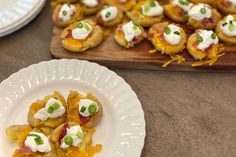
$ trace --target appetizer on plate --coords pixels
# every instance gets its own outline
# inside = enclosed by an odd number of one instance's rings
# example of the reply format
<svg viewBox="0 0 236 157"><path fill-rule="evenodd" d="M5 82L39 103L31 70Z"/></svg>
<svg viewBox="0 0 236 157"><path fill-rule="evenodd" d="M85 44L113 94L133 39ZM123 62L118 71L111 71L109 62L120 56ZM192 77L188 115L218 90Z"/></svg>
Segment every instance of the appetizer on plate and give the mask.
<svg viewBox="0 0 236 157"><path fill-rule="evenodd" d="M221 16L219 12L215 9L208 5L206 4L200 3L198 4L193 6L189 11L189 16L188 25L193 28L196 29L214 29L221 18Z"/></svg>
<svg viewBox="0 0 236 157"><path fill-rule="evenodd" d="M64 98L60 92L56 91L54 91L54 93L45 97L43 100L39 100L33 103L30 107L28 114L28 121L31 126L35 128L36 127L50 127L54 128L61 124L65 122L66 118L66 109L67 107L66 102Z"/></svg>
<svg viewBox="0 0 236 157"><path fill-rule="evenodd" d="M127 23L122 25L119 25L115 32L115 33L114 37L117 43L122 46L126 48L135 47L133 46L141 42L146 36L146 34L143 28L137 22L131 21Z"/></svg>
<svg viewBox="0 0 236 157"><path fill-rule="evenodd" d="M205 64L213 65L217 60L219 57L223 55L222 53L221 55L222 50L221 46L220 46L218 38L216 33L215 33L211 30L197 30L196 32L189 37L187 44L187 49L191 56L196 60L201 60L191 65L194 66L199 66Z"/></svg>
<svg viewBox="0 0 236 157"><path fill-rule="evenodd" d="M154 45L155 49L150 51L150 53L153 53L160 50L161 54L169 55L171 58L171 60L165 63L163 66L164 67L168 66L170 63L176 60L179 62L177 63L179 63L185 60L181 55L175 55L181 52L185 47L187 36L184 30L180 27L174 24L169 24L168 22L165 22L161 23L155 24L149 29L148 38L151 42Z"/></svg>
<svg viewBox="0 0 236 157"><path fill-rule="evenodd" d="M108 27L112 27L117 25L122 22L123 18L123 13L118 7L114 6L104 6L104 7L97 15L97 23L100 25Z"/></svg>
<svg viewBox="0 0 236 157"><path fill-rule="evenodd" d="M42 133L38 132L34 130L29 126L25 125L15 125L7 128L6 132L8 136L11 140L17 140L17 142L18 148L17 148L12 156L13 157L57 157L53 143L51 143L48 137Z"/></svg>
<svg viewBox="0 0 236 157"><path fill-rule="evenodd" d="M86 129L77 124L78 123L68 122L70 123L65 123L57 127L53 132L51 136L51 140L55 145L56 150L57 154L58 157L76 157L74 156L83 157L91 157L96 153L101 151L101 145L97 145L93 147L91 146L92 142L92 134L96 131L93 129Z"/></svg>
<svg viewBox="0 0 236 157"><path fill-rule="evenodd" d="M156 23L161 21L162 20L164 16L163 14L164 10L163 8L157 1L153 0L144 0L146 1L141 1L135 5L133 9L131 11L127 12L127 16L134 21L138 22L141 26L145 27L149 27Z"/></svg>
<svg viewBox="0 0 236 157"><path fill-rule="evenodd" d="M236 44L236 15L229 15L224 18L224 19L219 22L216 28L216 32L219 38L219 39L227 44Z"/></svg>
<svg viewBox="0 0 236 157"><path fill-rule="evenodd" d="M196 3L203 3L211 5L212 7L216 7L216 0L190 0L191 2Z"/></svg>
<svg viewBox="0 0 236 157"><path fill-rule="evenodd" d="M219 10L226 14L236 14L236 0L216 0L216 3Z"/></svg>
<svg viewBox="0 0 236 157"><path fill-rule="evenodd" d="M71 91L68 97L67 104L68 102L68 109L67 118L69 122L74 122L79 124L85 127L90 128L94 127L95 126L100 122L103 115L103 108L101 104L96 97L95 97L91 94L90 93L85 96L75 91Z"/></svg>
<svg viewBox="0 0 236 157"><path fill-rule="evenodd" d="M136 4L136 0L106 0L106 3L109 5L114 5L118 7L124 11L128 11L132 9L135 5Z"/></svg>
<svg viewBox="0 0 236 157"><path fill-rule="evenodd" d="M165 15L172 20L176 22L181 22L183 23L187 21L188 19L188 12L191 8L194 5L187 0L173 0L171 1L170 2L170 3L165 5L164 7Z"/></svg>
<svg viewBox="0 0 236 157"><path fill-rule="evenodd" d="M85 20L83 20L72 24L70 25L62 31L61 38L62 41L61 42L64 48L70 51L77 52L83 52L91 48L93 48L100 44L103 40L103 31L101 27L97 25L96 24L96 23L89 19Z"/></svg>
<svg viewBox="0 0 236 157"><path fill-rule="evenodd" d="M58 4L55 8L53 12L53 17L52 17L54 24L60 27L65 27L72 23L82 19L83 18L81 10L78 4L74 4L66 3L64 4Z"/></svg>
<svg viewBox="0 0 236 157"><path fill-rule="evenodd" d="M102 7L103 5L103 0L81 0L78 2L80 2L82 9L84 15L87 16L96 14Z"/></svg>

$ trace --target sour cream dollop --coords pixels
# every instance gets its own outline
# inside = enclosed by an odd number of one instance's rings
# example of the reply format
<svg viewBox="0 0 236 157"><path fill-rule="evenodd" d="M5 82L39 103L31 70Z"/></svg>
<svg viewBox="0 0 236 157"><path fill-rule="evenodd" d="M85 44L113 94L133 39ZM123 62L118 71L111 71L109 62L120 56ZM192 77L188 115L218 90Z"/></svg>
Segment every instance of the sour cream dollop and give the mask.
<svg viewBox="0 0 236 157"><path fill-rule="evenodd" d="M228 15L225 20L221 25L220 27L222 31L225 35L229 36L233 37L231 36L236 36L236 23L235 19L232 15Z"/></svg>
<svg viewBox="0 0 236 157"><path fill-rule="evenodd" d="M79 114L85 117L88 117L95 114L98 110L99 108L96 102L92 100L88 99L81 99L79 102L79 109L78 107L79 111Z"/></svg>
<svg viewBox="0 0 236 157"><path fill-rule="evenodd" d="M38 110L36 114L34 114L34 118L44 121L45 121L49 118L56 118L62 116L65 112L65 108L60 101L54 98L50 98L47 102L44 108L43 108L39 110Z"/></svg>
<svg viewBox="0 0 236 157"><path fill-rule="evenodd" d="M35 132L30 132L26 138L25 143L24 141L25 146L29 148L34 152L39 152L46 153L51 151L51 148L48 137L41 133Z"/></svg>
<svg viewBox="0 0 236 157"><path fill-rule="evenodd" d="M94 7L98 6L99 2L98 4L98 0L82 0L82 3L89 7Z"/></svg>
<svg viewBox="0 0 236 157"><path fill-rule="evenodd" d="M187 0L173 0L172 4L173 2L173 6L177 6L181 8L185 11L191 10L190 9L193 5L193 3L191 3Z"/></svg>
<svg viewBox="0 0 236 157"><path fill-rule="evenodd" d="M122 27L123 33L124 31L125 40L129 42L130 42L135 38L133 37L139 36L142 32L142 31L137 24L136 24L132 21L128 22L128 23L123 25Z"/></svg>
<svg viewBox="0 0 236 157"><path fill-rule="evenodd" d="M70 128L67 128L67 133L62 140L61 143L60 147L64 149L65 149L71 146L77 147L82 141L84 136L84 132L83 131L79 125L77 125Z"/></svg>
<svg viewBox="0 0 236 157"><path fill-rule="evenodd" d="M58 14L59 18L63 21L67 21L70 20L71 17L75 11L75 6L70 4L63 4L59 12L59 16Z"/></svg>
<svg viewBox="0 0 236 157"><path fill-rule="evenodd" d="M72 30L72 36L74 39L81 40L85 39L89 36L93 29L91 25L89 23L82 21L80 21L76 26L76 28Z"/></svg>
<svg viewBox="0 0 236 157"><path fill-rule="evenodd" d="M148 16L157 16L162 14L164 10L163 8L157 1L151 0L152 1L148 1L143 4L141 8L142 12L143 15Z"/></svg>
<svg viewBox="0 0 236 157"><path fill-rule="evenodd" d="M166 28L166 29L164 33L164 37L167 42L172 45L177 45L181 42L181 38L180 29L179 27L173 24L169 24Z"/></svg>
<svg viewBox="0 0 236 157"><path fill-rule="evenodd" d="M110 21L116 18L118 14L118 10L117 7L111 6L113 7L110 7L106 8L101 11L101 14L103 21Z"/></svg>
<svg viewBox="0 0 236 157"><path fill-rule="evenodd" d="M219 40L215 33L211 30L207 31L209 30L200 30L199 29L198 36L201 40L202 41L198 42L197 48L203 51L211 45L213 44L217 44L219 41ZM214 39L213 37L214 35Z"/></svg>
<svg viewBox="0 0 236 157"><path fill-rule="evenodd" d="M212 11L210 6L209 5L200 3L201 4L198 4L192 7L189 11L189 16L193 19L200 21L201 21L206 18L211 18L212 16Z"/></svg>

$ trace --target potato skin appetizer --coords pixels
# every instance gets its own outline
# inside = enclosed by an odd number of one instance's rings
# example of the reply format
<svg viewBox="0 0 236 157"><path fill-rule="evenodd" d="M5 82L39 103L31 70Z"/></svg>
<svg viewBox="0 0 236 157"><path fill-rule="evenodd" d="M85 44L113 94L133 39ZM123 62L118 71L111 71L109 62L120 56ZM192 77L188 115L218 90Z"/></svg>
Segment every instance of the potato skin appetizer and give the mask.
<svg viewBox="0 0 236 157"><path fill-rule="evenodd" d="M165 33L171 33L169 29L167 28L170 26L168 22L165 22L161 23L155 24L149 29L148 38L154 46L155 47L157 51L159 51L163 54L172 56L176 54L181 52L185 47L186 42L187 38L187 36L184 30L180 27L179 28L178 34L181 38L179 43L171 44L165 39L164 34ZM174 42L174 39L173 40Z"/></svg>
<svg viewBox="0 0 236 157"><path fill-rule="evenodd" d="M214 63L220 55L219 55L221 52L220 46L219 44L217 35L212 31L202 30L197 30L196 33L192 34L189 38L187 44L187 49L190 55L196 60L200 60L200 61L204 59L206 60L213 61L211 64L209 61L209 65L215 64ZM199 46L201 43L201 49L200 46Z"/></svg>
<svg viewBox="0 0 236 157"><path fill-rule="evenodd" d="M92 4L91 6L87 5L89 4L89 0L82 0L84 1L80 1L80 4L82 11L85 16L88 16L96 14L102 7L104 2L102 1L104 0L95 0L93 1L97 1L97 5Z"/></svg>
<svg viewBox="0 0 236 157"><path fill-rule="evenodd" d="M144 0L146 1L141 1L137 3L131 11L127 12L127 16L132 20L137 22L138 23L143 27L149 27L156 23L160 22L164 17L163 13L164 9L160 6L158 2L153 0Z"/></svg>
<svg viewBox="0 0 236 157"><path fill-rule="evenodd" d="M103 40L103 31L101 27L95 24L96 23L89 19L87 19L70 25L62 31L61 38L62 41L61 42L63 47L68 50L74 52L83 52L91 48L93 48L100 44ZM92 30L89 34L85 39L75 39L72 34L73 29L76 29L77 25L82 22L84 22L90 25Z"/></svg>
<svg viewBox="0 0 236 157"><path fill-rule="evenodd" d="M45 107L49 99L53 98L61 102L61 103L64 107L66 110L66 102L64 98L60 92L56 91L53 91L55 92L51 95L46 96L43 100L39 100L33 103L30 107L28 114L28 121L31 126L35 128L36 127L49 127L54 128L61 124L65 122L66 118L66 111L62 116L55 118L48 118L48 119L44 121L35 118L35 114L41 109Z"/></svg>
<svg viewBox="0 0 236 157"><path fill-rule="evenodd" d="M59 27L65 27L69 25L70 24L82 19L83 17L80 7L78 4L72 4L66 3L68 4L58 4L55 8L53 12L53 14L52 18L54 23ZM69 9L69 13L68 11ZM67 5L69 6L66 6Z"/></svg>
<svg viewBox="0 0 236 157"><path fill-rule="evenodd" d="M224 18L224 19L219 22L216 28L216 32L220 40L226 43L227 44L236 44L236 32L235 34L236 30L236 15L229 15ZM222 28L227 30L227 33L229 33L229 35L225 34L222 29ZM230 24L230 21L232 21L232 24Z"/></svg>
<svg viewBox="0 0 236 157"><path fill-rule="evenodd" d="M65 123L57 127L53 132L51 136L51 141L55 144L57 155L59 157L73 157L75 154L82 157L88 156L88 154L92 156L95 153L101 151L101 145L96 145L95 147L91 147L92 141L92 136L95 131L95 129L86 129L82 127L81 126L81 131L83 131L81 138L82 141L77 145L79 146L71 146L66 148L62 148L61 146L62 142L63 139L64 141L67 135L67 129L74 127L79 126L77 123L71 122L67 122L69 123Z"/></svg>
<svg viewBox="0 0 236 157"><path fill-rule="evenodd" d="M133 47L137 44L141 42L146 36L145 30L137 23L133 21L131 21L127 23L122 25L119 25L115 32L115 33L114 37L117 43L125 48L128 48ZM133 34L132 39L127 39L127 35L128 37L132 34ZM135 27L136 30L131 30ZM138 31L138 33L135 33L135 31Z"/></svg>
<svg viewBox="0 0 236 157"><path fill-rule="evenodd" d="M226 14L236 14L236 4L234 4L230 1L232 0L216 0L217 8L222 12Z"/></svg>
<svg viewBox="0 0 236 157"><path fill-rule="evenodd" d="M98 13L96 17L97 21L98 24L102 26L109 27L113 27L117 25L123 21L123 12L118 8L113 6L110 6L106 7Z"/></svg>
<svg viewBox="0 0 236 157"><path fill-rule="evenodd" d="M103 108L101 104L96 97L95 97L91 94L90 93L85 96L75 91L71 91L69 95L67 100L68 106L67 118L69 122L74 122L79 124L84 127L89 128L91 128L95 126L101 121L103 114ZM98 110L93 114L89 116L86 116L86 117L82 115L81 114L80 104L81 100L85 100L86 99L90 100L96 103L97 105Z"/></svg>
<svg viewBox="0 0 236 157"><path fill-rule="evenodd" d="M210 7L209 5L203 4L200 3L192 7L189 12L189 16L188 24L191 28L196 29L214 29L221 18L221 16L219 12L215 9Z"/></svg>
<svg viewBox="0 0 236 157"><path fill-rule="evenodd" d="M55 151L54 144L50 142L49 142L51 149L51 151L46 153L42 152L33 152L29 147L25 146L25 142L28 135L32 132L38 132L34 130L36 129L31 128L29 125L15 125L8 127L6 130L7 136L12 140L17 140L17 144L19 148L17 148L12 156L13 157L49 157L57 157L57 155Z"/></svg>
<svg viewBox="0 0 236 157"><path fill-rule="evenodd" d="M180 4L179 0L173 0L168 4L164 5L164 7L165 15L173 21L176 22L183 23L187 21L188 19L188 11L192 6L193 4L189 2L187 1L189 0L186 0L181 3Z"/></svg>
<svg viewBox="0 0 236 157"><path fill-rule="evenodd" d="M123 0L124 1L120 0L106 0L105 3L109 5L111 5L118 6L121 10L126 11L128 11L132 9L136 4L136 0L125 0L127 1Z"/></svg>

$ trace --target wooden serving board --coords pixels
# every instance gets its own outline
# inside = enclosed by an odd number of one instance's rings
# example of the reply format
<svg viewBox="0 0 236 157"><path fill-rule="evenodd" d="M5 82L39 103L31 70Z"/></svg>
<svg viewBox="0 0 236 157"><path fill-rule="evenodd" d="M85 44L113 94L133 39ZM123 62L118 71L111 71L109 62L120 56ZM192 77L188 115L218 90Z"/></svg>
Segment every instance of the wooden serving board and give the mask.
<svg viewBox="0 0 236 157"><path fill-rule="evenodd" d="M146 40L137 45L136 47L128 49L124 49L116 43L112 34L104 40L102 44L95 48L82 53L69 52L62 47L60 39L60 35L62 30L56 27L54 27L52 35L51 44L51 53L54 57L59 58L79 59L93 61L105 66L114 68L135 69L158 70L183 71L236 71L236 46L226 46L225 51L225 56L221 57L213 66L206 65L198 67L191 67L191 64L195 62L191 56L190 56L186 50L182 53L186 60L185 62L178 64L174 62L166 68L162 68L162 64L170 59L168 56L162 55L159 53L151 54L147 52L150 50L155 48Z"/></svg>

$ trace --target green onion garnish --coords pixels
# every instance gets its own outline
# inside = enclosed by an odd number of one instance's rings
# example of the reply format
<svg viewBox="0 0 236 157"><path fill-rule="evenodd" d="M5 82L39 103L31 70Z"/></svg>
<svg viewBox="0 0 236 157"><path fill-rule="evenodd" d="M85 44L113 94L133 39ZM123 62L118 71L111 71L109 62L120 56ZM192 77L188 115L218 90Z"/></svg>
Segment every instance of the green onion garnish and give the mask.
<svg viewBox="0 0 236 157"><path fill-rule="evenodd" d="M105 15L106 19L107 18L111 15L111 12L107 12Z"/></svg>
<svg viewBox="0 0 236 157"><path fill-rule="evenodd" d="M68 14L66 13L68 12L64 11L61 13L65 16Z"/></svg>
<svg viewBox="0 0 236 157"><path fill-rule="evenodd" d="M235 29L235 25L231 24L230 24L228 29L231 31L233 31Z"/></svg>
<svg viewBox="0 0 236 157"><path fill-rule="evenodd" d="M174 34L179 35L180 35L180 32L179 31L175 31Z"/></svg>
<svg viewBox="0 0 236 157"><path fill-rule="evenodd" d="M153 1L150 1L149 3L150 7L155 7L156 5L157 4Z"/></svg>
<svg viewBox="0 0 236 157"><path fill-rule="evenodd" d="M73 141L73 139L70 135L66 135L64 138L64 142L68 145L72 145Z"/></svg>
<svg viewBox="0 0 236 157"><path fill-rule="evenodd" d="M186 6L190 3L188 1L184 0L179 0L179 3L182 5L186 5Z"/></svg>
<svg viewBox="0 0 236 157"><path fill-rule="evenodd" d="M53 106L50 106L47 111L48 113L52 114L54 111L55 110L51 107Z"/></svg>
<svg viewBox="0 0 236 157"><path fill-rule="evenodd" d="M89 113L92 115L96 113L97 111L97 105L95 104L91 104L88 108Z"/></svg>
<svg viewBox="0 0 236 157"><path fill-rule="evenodd" d="M55 110L56 110L61 106L57 103L55 103L50 106Z"/></svg>
<svg viewBox="0 0 236 157"><path fill-rule="evenodd" d="M83 105L80 110L80 112L82 112L83 113L86 109L85 105L84 107Z"/></svg>
<svg viewBox="0 0 236 157"><path fill-rule="evenodd" d="M39 145L45 144L44 143L42 139L39 135L35 134L30 134L27 136L34 136L36 138L34 139L36 144Z"/></svg>
<svg viewBox="0 0 236 157"><path fill-rule="evenodd" d="M86 30L89 31L90 29L90 28L87 23L83 23L85 24L83 25Z"/></svg>
<svg viewBox="0 0 236 157"><path fill-rule="evenodd" d="M165 32L167 35L171 33L171 29L167 26L165 29Z"/></svg>
<svg viewBox="0 0 236 157"><path fill-rule="evenodd" d="M206 9L205 8L201 8L200 11L203 15L204 14L206 13Z"/></svg>
<svg viewBox="0 0 236 157"><path fill-rule="evenodd" d="M211 37L212 39L216 39L217 36L216 33L212 33Z"/></svg>
<svg viewBox="0 0 236 157"><path fill-rule="evenodd" d="M222 24L223 27L227 25L229 23L225 22Z"/></svg>
<svg viewBox="0 0 236 157"><path fill-rule="evenodd" d="M197 35L197 42L199 43L203 42L203 38L199 35Z"/></svg>
<svg viewBox="0 0 236 157"><path fill-rule="evenodd" d="M82 132L78 132L76 135L79 139L83 139L84 138L84 134Z"/></svg>
<svg viewBox="0 0 236 157"><path fill-rule="evenodd" d="M77 28L82 28L83 26L83 25L80 21L77 25Z"/></svg>

